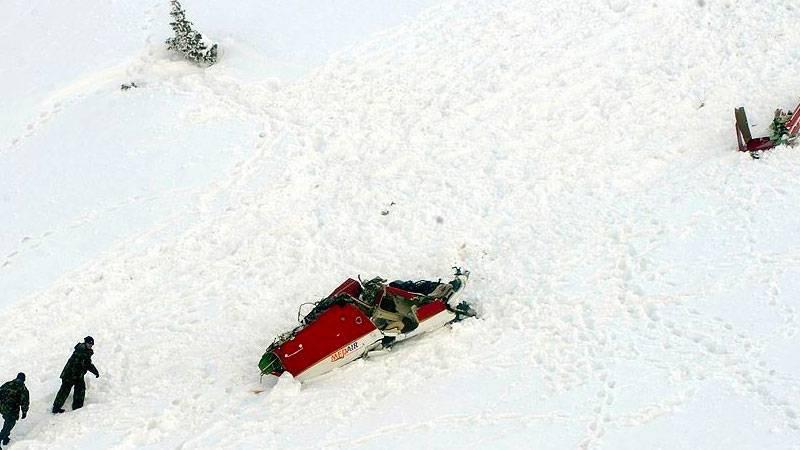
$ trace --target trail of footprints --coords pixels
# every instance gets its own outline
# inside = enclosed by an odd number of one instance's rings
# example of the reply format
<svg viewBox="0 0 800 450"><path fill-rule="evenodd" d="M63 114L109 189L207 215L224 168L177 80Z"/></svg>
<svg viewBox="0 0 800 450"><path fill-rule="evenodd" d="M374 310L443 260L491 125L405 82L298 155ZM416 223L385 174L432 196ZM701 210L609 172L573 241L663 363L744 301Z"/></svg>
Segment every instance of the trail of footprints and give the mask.
<svg viewBox="0 0 800 450"><path fill-rule="evenodd" d="M0 152L1 153L6 153L16 149L24 142L32 137L57 115L61 113L66 105L61 101L56 101L48 106L37 114L34 119L25 124L24 130L21 134L10 139L4 148Z"/></svg>
<svg viewBox="0 0 800 450"><path fill-rule="evenodd" d="M189 189L178 189L155 195L139 195L133 196L126 200L104 208L86 213L82 215L64 227L46 231L38 235L23 236L17 244L17 248L6 254L2 263L0 263L0 271L11 268L15 260L22 257L26 254L47 245L53 239L58 239L62 236L72 232L77 229L95 222L101 218L106 217L115 211L145 202L157 201L166 198L171 198L191 192Z"/></svg>

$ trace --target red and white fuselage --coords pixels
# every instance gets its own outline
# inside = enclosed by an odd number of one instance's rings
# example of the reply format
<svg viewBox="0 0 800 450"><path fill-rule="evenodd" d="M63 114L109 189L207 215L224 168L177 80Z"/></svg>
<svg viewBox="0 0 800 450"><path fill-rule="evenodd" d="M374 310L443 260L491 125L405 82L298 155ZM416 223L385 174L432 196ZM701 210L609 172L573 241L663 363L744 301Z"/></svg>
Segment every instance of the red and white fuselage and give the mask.
<svg viewBox="0 0 800 450"><path fill-rule="evenodd" d="M313 321L301 328L292 336L272 349L273 354L279 359L283 370L288 372L301 381L310 379L342 366L363 356L369 351L382 348L382 342L386 336L394 337L394 343L440 328L457 319L457 314L448 307L463 291L467 278L467 274L458 276L462 277L459 288L453 291L447 298L435 299L419 306L416 310L416 315L419 320L418 326L412 331L402 334L381 331L360 308L351 302L334 303ZM330 297L338 296L344 294L357 299L361 293L361 284L356 280L348 279L333 292ZM386 293L411 299L420 295L400 289L386 286ZM272 372L277 376L282 372Z"/></svg>

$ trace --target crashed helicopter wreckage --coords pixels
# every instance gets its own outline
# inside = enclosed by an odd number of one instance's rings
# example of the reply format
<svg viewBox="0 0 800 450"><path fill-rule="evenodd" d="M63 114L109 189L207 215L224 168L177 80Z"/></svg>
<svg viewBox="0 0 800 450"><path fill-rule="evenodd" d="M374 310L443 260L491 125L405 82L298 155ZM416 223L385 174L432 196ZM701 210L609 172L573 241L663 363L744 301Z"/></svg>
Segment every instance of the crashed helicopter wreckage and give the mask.
<svg viewBox="0 0 800 450"><path fill-rule="evenodd" d="M299 325L294 329L277 337L267 349L259 363L261 374L280 375L287 371L301 382L320 375L365 356L372 351L389 349L397 343L439 328L467 317L475 317L475 312L470 305L459 299L464 290L470 273L455 267L455 278L447 283L428 281L396 281L386 284L386 279L376 278L366 281L347 279L328 296L313 304L313 308L300 320L302 304L298 313Z"/></svg>

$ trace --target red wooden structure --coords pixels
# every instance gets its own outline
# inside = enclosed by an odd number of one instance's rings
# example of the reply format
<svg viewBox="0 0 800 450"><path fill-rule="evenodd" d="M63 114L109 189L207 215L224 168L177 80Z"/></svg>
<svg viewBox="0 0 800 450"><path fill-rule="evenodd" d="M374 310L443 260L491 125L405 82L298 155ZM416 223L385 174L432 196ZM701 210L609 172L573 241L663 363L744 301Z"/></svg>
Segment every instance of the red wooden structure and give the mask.
<svg viewBox="0 0 800 450"><path fill-rule="evenodd" d="M788 131L791 136L797 136L800 132L800 105L798 105L789 121L787 123L787 127Z"/></svg>
<svg viewBox="0 0 800 450"><path fill-rule="evenodd" d="M751 134L746 114L743 106L735 109L736 128L738 147L739 151L748 152L756 152L770 149L779 144L766 137L759 137L753 138ZM800 104L792 113L790 119L786 124L789 136L797 136L800 132Z"/></svg>

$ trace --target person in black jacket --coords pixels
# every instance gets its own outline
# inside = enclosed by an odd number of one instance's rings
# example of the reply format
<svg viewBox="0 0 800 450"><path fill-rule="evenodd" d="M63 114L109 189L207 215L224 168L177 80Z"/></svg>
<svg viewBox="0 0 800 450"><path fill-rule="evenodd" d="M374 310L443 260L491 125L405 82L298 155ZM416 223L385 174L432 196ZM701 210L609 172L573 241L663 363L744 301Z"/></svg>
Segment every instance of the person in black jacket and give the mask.
<svg viewBox="0 0 800 450"><path fill-rule="evenodd" d="M94 340L91 336L87 336L83 343L79 343L75 346L73 354L69 359L61 373L62 384L57 394L53 405L52 412L56 414L64 412L63 406L72 388L74 388L72 407L73 411L83 406L86 386L83 376L88 372L94 373L95 377L99 378L99 373L96 367L92 364L91 359L93 352L92 348L94 344Z"/></svg>
<svg viewBox="0 0 800 450"><path fill-rule="evenodd" d="M15 379L0 386L0 413L4 419L4 423L0 435L0 441L4 445L8 444L10 440L10 433L16 423L20 418L20 409L22 419L26 418L29 407L29 392L24 383L26 378L25 374L20 372Z"/></svg>

